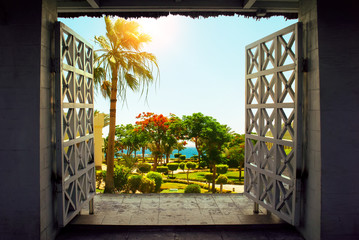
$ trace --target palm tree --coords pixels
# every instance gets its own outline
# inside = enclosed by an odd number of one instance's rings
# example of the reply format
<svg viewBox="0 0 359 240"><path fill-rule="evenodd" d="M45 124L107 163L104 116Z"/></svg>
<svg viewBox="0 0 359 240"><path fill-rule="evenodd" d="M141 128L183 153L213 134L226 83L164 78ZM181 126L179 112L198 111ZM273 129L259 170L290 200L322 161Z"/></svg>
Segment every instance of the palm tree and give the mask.
<svg viewBox="0 0 359 240"><path fill-rule="evenodd" d="M114 192L114 181L113 177L114 165L114 145L115 135L116 109L117 95L123 102L126 98L126 91L128 87L135 92L141 90L141 95L145 92L147 97L148 86L154 82L158 76L155 78L152 73L153 67L158 68L156 57L152 54L147 52L141 51L143 44L151 41L149 35L139 32L140 25L136 22L119 18L113 23L109 17L105 17L106 29L106 36L96 36L94 41L101 46L101 49L95 51L100 53L95 59L96 66L95 77L95 84L100 85L102 93L110 97L110 121L108 141L107 160L107 168L105 192L110 193ZM106 75L110 77L110 81L106 79Z"/></svg>

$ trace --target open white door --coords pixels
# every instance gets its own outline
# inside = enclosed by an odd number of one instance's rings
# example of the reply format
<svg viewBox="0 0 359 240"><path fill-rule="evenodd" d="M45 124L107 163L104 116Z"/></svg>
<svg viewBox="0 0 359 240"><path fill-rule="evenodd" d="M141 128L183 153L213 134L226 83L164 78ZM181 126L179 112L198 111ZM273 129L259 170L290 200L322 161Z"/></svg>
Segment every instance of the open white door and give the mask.
<svg viewBox="0 0 359 240"><path fill-rule="evenodd" d="M300 182L299 175L301 168L302 134L302 86L301 67L302 61L301 50L301 24L297 23L246 46L246 136L245 169L245 185L244 192L246 196L289 223L294 225L298 224L299 214L299 204Z"/></svg>
<svg viewBox="0 0 359 240"><path fill-rule="evenodd" d="M94 101L93 96L93 47L73 31L62 23L57 22L55 32L55 79L56 138L56 151L57 171L56 182L58 207L57 210L59 226L64 226L75 217L86 203L92 203L96 188L95 177L93 128Z"/></svg>

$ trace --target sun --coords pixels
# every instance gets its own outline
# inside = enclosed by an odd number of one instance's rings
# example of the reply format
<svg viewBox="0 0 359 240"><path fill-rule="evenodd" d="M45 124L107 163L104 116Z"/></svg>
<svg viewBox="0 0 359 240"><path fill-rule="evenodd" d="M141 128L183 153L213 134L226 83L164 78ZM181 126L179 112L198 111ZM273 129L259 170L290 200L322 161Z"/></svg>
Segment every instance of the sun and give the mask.
<svg viewBox="0 0 359 240"><path fill-rule="evenodd" d="M152 41L145 46L145 50L154 53L162 52L174 47L179 38L181 29L181 25L179 17L171 15L167 16L156 19L151 18L147 18L131 19L138 22L141 26L143 32L151 36Z"/></svg>

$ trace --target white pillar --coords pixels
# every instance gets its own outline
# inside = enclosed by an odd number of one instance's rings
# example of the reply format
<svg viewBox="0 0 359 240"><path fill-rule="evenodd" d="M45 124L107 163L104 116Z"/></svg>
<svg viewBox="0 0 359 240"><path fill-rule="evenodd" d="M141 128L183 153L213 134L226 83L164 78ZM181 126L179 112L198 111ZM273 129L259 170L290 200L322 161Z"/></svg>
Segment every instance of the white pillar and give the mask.
<svg viewBox="0 0 359 240"><path fill-rule="evenodd" d="M96 169L101 169L103 157L101 156L103 155L102 150L103 141L102 136L102 130L104 126L104 114L102 113L98 113L94 118L94 147L95 161L95 165Z"/></svg>

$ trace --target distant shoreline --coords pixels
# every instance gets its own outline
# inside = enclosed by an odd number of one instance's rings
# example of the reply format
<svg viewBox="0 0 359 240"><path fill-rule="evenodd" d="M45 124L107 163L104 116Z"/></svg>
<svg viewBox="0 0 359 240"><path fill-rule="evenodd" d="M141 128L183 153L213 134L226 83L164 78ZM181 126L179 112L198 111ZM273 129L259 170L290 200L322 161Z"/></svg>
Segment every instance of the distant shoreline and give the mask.
<svg viewBox="0 0 359 240"><path fill-rule="evenodd" d="M182 155L186 155L186 158L189 158L193 156L194 155L198 155L198 153L195 147L188 147L183 150L180 151L181 156ZM147 157L151 156L151 151L147 149L145 152L145 157ZM174 158L174 154L179 152L177 151L179 150L174 150L170 156L170 158ZM137 151L136 154L138 156L142 156L142 151ZM134 154L135 153L131 154L134 155Z"/></svg>

